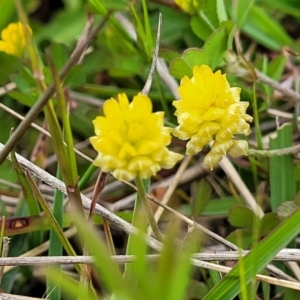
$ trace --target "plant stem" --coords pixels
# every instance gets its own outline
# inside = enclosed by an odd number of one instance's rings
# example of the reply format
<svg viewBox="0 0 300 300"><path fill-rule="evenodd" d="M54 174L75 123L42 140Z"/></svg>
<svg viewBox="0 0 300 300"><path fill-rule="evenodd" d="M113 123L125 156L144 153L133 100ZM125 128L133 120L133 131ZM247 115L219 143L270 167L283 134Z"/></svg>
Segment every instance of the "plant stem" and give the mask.
<svg viewBox="0 0 300 300"><path fill-rule="evenodd" d="M160 241L162 240L161 234L157 224L154 218L153 212L148 201L147 196L143 183L142 179L140 177L136 177L135 181L138 191L140 197L139 197L147 215L148 220L154 234L156 238Z"/></svg>

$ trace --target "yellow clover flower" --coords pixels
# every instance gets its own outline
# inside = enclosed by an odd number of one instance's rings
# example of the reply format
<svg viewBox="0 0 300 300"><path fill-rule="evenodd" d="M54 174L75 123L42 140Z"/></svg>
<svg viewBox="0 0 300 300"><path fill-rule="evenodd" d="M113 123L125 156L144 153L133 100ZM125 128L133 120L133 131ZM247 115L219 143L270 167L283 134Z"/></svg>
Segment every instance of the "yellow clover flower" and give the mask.
<svg viewBox="0 0 300 300"><path fill-rule="evenodd" d="M175 0L175 3L183 10L188 13L193 14L200 8L200 1L198 0Z"/></svg>
<svg viewBox="0 0 300 300"><path fill-rule="evenodd" d="M173 167L177 161L181 159L182 155L169 151L166 146L170 144L171 140L171 133L172 129L164 126L164 112L158 112L152 113L152 104L149 98L139 93L135 96L130 104L125 94L118 94L118 101L113 98L106 101L103 106L104 116L97 116L93 122L96 136L90 138L91 143L98 154L94 164L99 167L105 172L111 172L114 177L120 180L129 180L134 179L137 175L141 178L148 178L156 173L162 168L168 169Z"/></svg>
<svg viewBox="0 0 300 300"><path fill-rule="evenodd" d="M16 22L18 23L11 23L5 28L1 31L0 50L2 52L19 57L21 57L23 53L26 46L25 30L24 25L20 22ZM32 35L32 32L29 26L27 24L28 28L28 33Z"/></svg>
<svg viewBox="0 0 300 300"><path fill-rule="evenodd" d="M247 141L233 139L236 134L250 135L250 127L247 122L252 121L252 117L246 114L246 110L249 104L248 102L240 102L240 93L241 89L237 87L230 87L225 74L221 74L221 70L213 73L209 66L203 65L193 67L193 76L191 79L186 76L182 79L178 90L181 97L180 100L173 101L173 104L177 109L175 113L178 119L179 126L175 128L173 135L183 140L188 140L186 152L189 156L195 154L202 150L203 147L213 141L211 149L204 159L204 162L211 170L221 159L228 151L232 156L247 155L248 145Z"/></svg>

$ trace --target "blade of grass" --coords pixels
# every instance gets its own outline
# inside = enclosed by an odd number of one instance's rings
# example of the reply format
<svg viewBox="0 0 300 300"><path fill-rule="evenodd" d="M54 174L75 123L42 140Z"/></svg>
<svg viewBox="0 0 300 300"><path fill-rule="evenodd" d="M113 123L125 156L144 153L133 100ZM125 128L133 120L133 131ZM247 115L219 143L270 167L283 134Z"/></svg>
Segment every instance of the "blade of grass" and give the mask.
<svg viewBox="0 0 300 300"><path fill-rule="evenodd" d="M31 216L38 216L40 213L40 209L36 200L31 190L30 186L24 173L16 158L15 152L14 148L11 152L11 157L13 165L18 177L18 179L22 188L24 198L26 199L26 203L28 207L29 212ZM31 233L31 237L30 239L33 246L34 247L42 243L42 232L33 232ZM17 229L20 229L15 226L13 226ZM21 227L22 228L23 228L23 223ZM27 225L27 223L24 224L25 225Z"/></svg>
<svg viewBox="0 0 300 300"><path fill-rule="evenodd" d="M296 192L296 188L295 183L296 181L292 155L286 155L282 156L278 156L270 157L270 183L271 193L270 202L272 211L276 211L276 210L283 202L292 200ZM276 138L270 139L270 150L277 149L287 148L292 146L292 128L291 124L285 124L277 130L277 134Z"/></svg>
<svg viewBox="0 0 300 300"><path fill-rule="evenodd" d="M288 218L281 223L264 239L255 246L244 258L245 280L246 284L249 284L256 274L264 268L280 250L290 243L300 232L300 225L299 221L300 215L300 208ZM240 267L238 262L233 269L205 296L204 300L227 299L233 299L241 290L240 282L238 282Z"/></svg>
<svg viewBox="0 0 300 300"><path fill-rule="evenodd" d="M140 219L140 214L144 214L141 210L141 204L142 202L141 197L139 193L137 193L136 196L133 214L132 221L132 225L135 227L139 225L142 226L143 224ZM133 255L137 253L135 252L141 252L135 247L138 243L139 239L133 236L134 235L129 235L127 243L126 251L126 255ZM132 279L133 274L135 267L133 264L125 264L124 278L130 282ZM148 192L149 191L150 183L150 179L146 179L148 180L143 180L144 189ZM140 231L144 227L139 227ZM143 217L147 218L146 216Z"/></svg>
<svg viewBox="0 0 300 300"><path fill-rule="evenodd" d="M94 256L95 266L98 272L101 279L103 286L116 295L116 299L132 299L129 297L131 290L127 287L117 264L111 260L109 251L105 245L94 231L90 224L81 219L78 214L75 213L74 222L78 230L78 232L84 243L84 244L91 255Z"/></svg>
<svg viewBox="0 0 300 300"><path fill-rule="evenodd" d="M63 205L64 195L60 191L56 190L55 191L53 205L53 216L56 220L59 227L62 228L63 226ZM52 227L50 231L49 245L48 256L61 256L63 251L62 245L57 235ZM48 297L51 300L61 299L61 291L60 287L53 283L47 275L46 283L47 287L47 291L51 291ZM61 273L61 265L56 266L59 277ZM56 178L61 179L59 168L56 173Z"/></svg>
<svg viewBox="0 0 300 300"><path fill-rule="evenodd" d="M72 185L77 184L77 180L78 175L77 168L76 158L74 150L74 146L72 132L67 105L67 101L63 91L62 85L57 68L56 68L51 52L50 54L48 50L47 56L50 67L55 85L59 107L60 114L61 116L64 133L64 137L66 141L67 147L67 156L64 162L68 168L68 172L70 175L70 182Z"/></svg>
<svg viewBox="0 0 300 300"><path fill-rule="evenodd" d="M62 294L65 295L66 299L77 299L77 297L80 291L79 290L80 288L78 282L65 274L58 271L57 269L53 268L49 268L47 271L47 278L51 281L53 285L57 285L57 284L61 287L62 291ZM82 294L83 298L83 299L96 300L100 300L103 298L101 297L97 297L91 292L87 290ZM49 292L48 297L47 299L51 299L52 291L47 291ZM59 299L61 298L57 298L55 299Z"/></svg>
<svg viewBox="0 0 300 300"><path fill-rule="evenodd" d="M54 217L47 203L36 186L30 175L29 171L27 170L26 169L25 173L34 195L40 204L48 218L51 225L68 255L72 256L76 255L76 253L70 243L65 237L63 232L61 228ZM76 269L80 272L80 269L78 265L76 265Z"/></svg>

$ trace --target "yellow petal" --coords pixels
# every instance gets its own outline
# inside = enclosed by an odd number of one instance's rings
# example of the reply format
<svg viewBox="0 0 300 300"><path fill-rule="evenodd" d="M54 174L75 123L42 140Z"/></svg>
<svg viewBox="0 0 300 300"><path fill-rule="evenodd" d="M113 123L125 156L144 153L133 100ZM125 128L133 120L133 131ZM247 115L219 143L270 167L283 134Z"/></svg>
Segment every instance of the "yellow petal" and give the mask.
<svg viewBox="0 0 300 300"><path fill-rule="evenodd" d="M204 164L210 168L210 170L214 170L213 169L221 160L223 156L221 155L215 154L210 152L205 156L204 160Z"/></svg>
<svg viewBox="0 0 300 300"><path fill-rule="evenodd" d="M204 122L200 129L199 130L197 134L198 136L202 137L206 137L210 139L211 139L213 135L215 135L220 129L220 124L216 122Z"/></svg>
<svg viewBox="0 0 300 300"><path fill-rule="evenodd" d="M216 107L211 107L204 113L203 118L203 120L208 121L213 121L220 118L224 115L225 111L224 109Z"/></svg>
<svg viewBox="0 0 300 300"><path fill-rule="evenodd" d="M167 150L167 148L166 148L163 150L162 157L159 161L159 162L164 169L169 169L173 168L175 164L183 158L183 155L176 153L172 151Z"/></svg>
<svg viewBox="0 0 300 300"><path fill-rule="evenodd" d="M231 148L233 144L233 140L229 139L231 140L228 140L223 142L215 141L213 145L210 152L213 154L223 155L227 155L226 154L230 148Z"/></svg>
<svg viewBox="0 0 300 300"><path fill-rule="evenodd" d="M208 144L212 139L213 138L205 137L201 137L197 135L194 135L191 140L187 143L186 148L186 154L188 155L192 155L196 154L202 150L204 146Z"/></svg>
<svg viewBox="0 0 300 300"><path fill-rule="evenodd" d="M132 172L130 172L126 169L114 169L116 170L112 171L112 175L117 179L123 181L130 181L134 179L137 175L136 173Z"/></svg>
<svg viewBox="0 0 300 300"><path fill-rule="evenodd" d="M118 158L122 159L127 158L131 158L138 154L137 153L136 149L130 144L129 143L125 143L121 148L119 152Z"/></svg>
<svg viewBox="0 0 300 300"><path fill-rule="evenodd" d="M125 93L122 93L118 94L118 97L119 107L121 111L126 111L129 107L129 101L126 94Z"/></svg>
<svg viewBox="0 0 300 300"><path fill-rule="evenodd" d="M140 111L145 114L146 113L151 113L152 111L152 103L149 97L141 94L140 92L136 97L135 95L131 104L132 109L134 112L139 111Z"/></svg>
<svg viewBox="0 0 300 300"><path fill-rule="evenodd" d="M236 123L234 123L227 127L224 127L222 126L216 135L216 140L221 142L226 141L233 138L234 134L236 133L237 127Z"/></svg>
<svg viewBox="0 0 300 300"><path fill-rule="evenodd" d="M115 116L117 119L121 114L120 107L118 102L113 98L110 99L105 101L103 106L103 110L105 117L111 116Z"/></svg>
<svg viewBox="0 0 300 300"><path fill-rule="evenodd" d="M135 142L141 139L145 134L145 128L139 124L135 123L131 123L129 126L128 133L128 137L130 141L134 143Z"/></svg>
<svg viewBox="0 0 300 300"><path fill-rule="evenodd" d="M182 140L186 140L192 137L192 134L181 130L180 127L181 126L179 126L175 128L172 134L176 137L177 137Z"/></svg>
<svg viewBox="0 0 300 300"><path fill-rule="evenodd" d="M231 154L234 158L235 157L243 155L247 155L248 151L248 143L246 141L242 140L235 140L234 139L233 144L229 150L230 156Z"/></svg>
<svg viewBox="0 0 300 300"><path fill-rule="evenodd" d="M131 159L128 165L128 170L132 172L140 172L146 169L149 169L153 163L153 161L147 157L142 156L138 156L132 159Z"/></svg>

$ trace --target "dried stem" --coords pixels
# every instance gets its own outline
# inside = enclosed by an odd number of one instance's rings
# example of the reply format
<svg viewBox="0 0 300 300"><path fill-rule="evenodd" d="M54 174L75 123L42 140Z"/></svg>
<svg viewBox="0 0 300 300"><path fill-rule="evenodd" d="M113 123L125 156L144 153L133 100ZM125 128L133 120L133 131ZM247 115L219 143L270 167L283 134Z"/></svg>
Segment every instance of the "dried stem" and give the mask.
<svg viewBox="0 0 300 300"><path fill-rule="evenodd" d="M259 71L260 70L255 69L255 72L258 80L263 83L273 88L278 91L279 91L285 96L291 100L295 101L296 102L300 102L300 95L294 91L288 88L283 87L281 84L275 81Z"/></svg>
<svg viewBox="0 0 300 300"><path fill-rule="evenodd" d="M270 157L277 156L281 156L299 153L300 149L300 144L297 145L285 148L279 149L267 150L263 150L249 149L248 151L248 155L251 156Z"/></svg>
<svg viewBox="0 0 300 300"><path fill-rule="evenodd" d="M155 71L155 69L157 62L159 50L160 35L161 31L162 19L162 15L163 14L159 13L159 17L157 33L156 44L153 56L153 58L149 74L146 82L142 91L143 96L144 95L146 95L149 93L152 83L153 79L153 75Z"/></svg>

